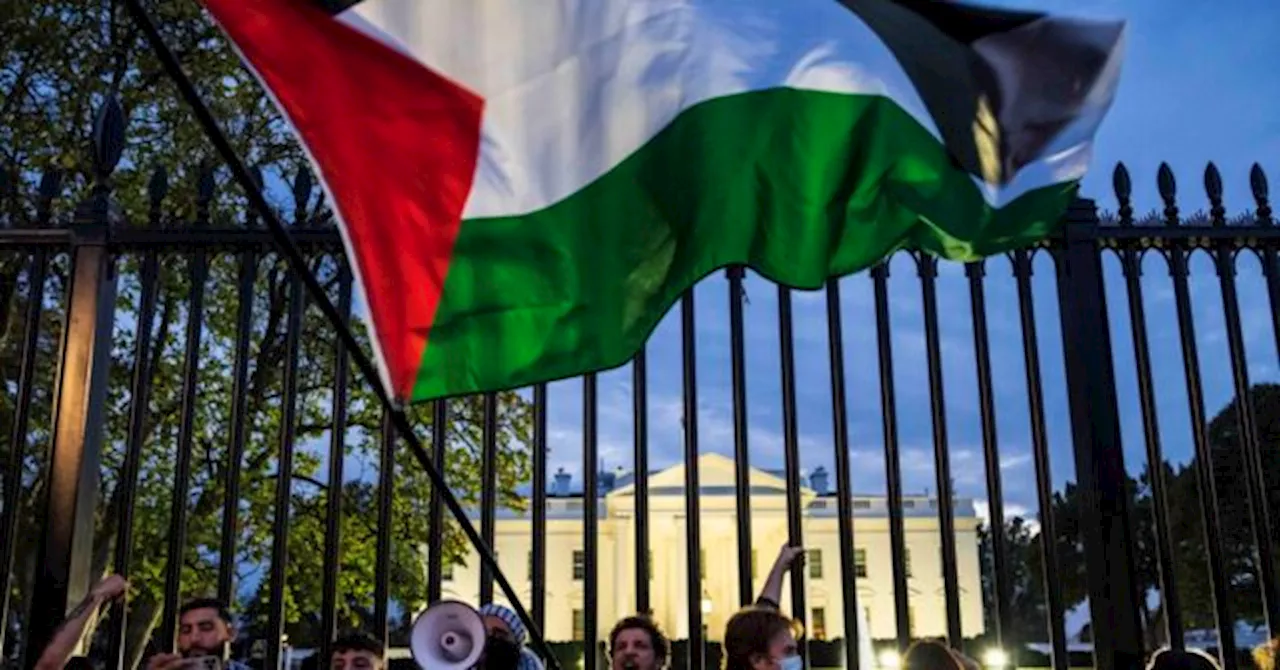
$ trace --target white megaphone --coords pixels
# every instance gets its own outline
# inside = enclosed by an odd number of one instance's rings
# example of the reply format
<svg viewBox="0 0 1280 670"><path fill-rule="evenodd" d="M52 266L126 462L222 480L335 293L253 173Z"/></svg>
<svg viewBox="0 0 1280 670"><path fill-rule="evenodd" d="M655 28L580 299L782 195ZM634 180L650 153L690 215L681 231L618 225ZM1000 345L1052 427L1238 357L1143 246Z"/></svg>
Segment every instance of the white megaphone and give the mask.
<svg viewBox="0 0 1280 670"><path fill-rule="evenodd" d="M411 653L417 665L425 670L470 670L479 663L485 647L486 631L482 617L475 609L461 602L448 600L437 602L419 615L413 626L410 643Z"/></svg>

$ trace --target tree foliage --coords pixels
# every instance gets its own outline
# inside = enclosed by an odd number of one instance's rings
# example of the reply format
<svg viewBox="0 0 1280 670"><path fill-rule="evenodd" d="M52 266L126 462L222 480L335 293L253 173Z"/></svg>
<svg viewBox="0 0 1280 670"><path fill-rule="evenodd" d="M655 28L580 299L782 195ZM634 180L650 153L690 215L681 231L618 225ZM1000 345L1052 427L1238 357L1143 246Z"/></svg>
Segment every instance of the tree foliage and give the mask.
<svg viewBox="0 0 1280 670"><path fill-rule="evenodd" d="M115 539L129 511L132 531L127 649L136 664L161 620L165 572L171 559L182 561L181 597L215 593L220 562L223 511L230 474L235 339L239 336L239 254L182 252L161 255L154 279L142 276L143 255L122 254L107 419L93 557L94 575L111 570ZM110 91L120 98L128 121L126 153L111 181L127 226L256 226L241 194L216 166L206 140L118 3L17 0L0 13L0 226L38 226L42 206L63 222L91 183L87 145L95 109ZM339 614L344 625L369 627L374 608L379 469L382 450L381 411L367 383L352 372L347 409L349 427L341 441L344 481L328 482L336 355L334 331L315 307L306 308L298 341L297 408L288 528L285 611L290 642L302 646L318 644L327 499L336 489L342 496ZM281 258L256 255L250 326L244 450L240 463L233 593L252 635L266 620L278 466L283 441L284 373L288 360L292 276ZM151 3L157 22L245 160L263 169L268 194L297 226L328 225L327 209L304 177L296 190L288 184L307 167L275 109L193 1ZM8 654L21 638L36 557L47 472L51 413L69 259L55 255L48 264L19 500L16 577L10 584ZM400 614L411 615L425 596L428 481L406 449L398 448L394 457L390 592ZM0 463L8 460L32 277L29 253L0 253L0 432ZM481 400L467 399L449 403L447 478L464 503L479 504ZM519 395L499 395L499 502L520 509L516 486L528 477L529 406ZM153 353L141 375L150 383L134 507L124 508L122 476L134 399L130 391L140 339ZM180 555L169 557L172 502L183 412L192 413L185 542ZM201 325L194 404L185 407L183 381L189 323L194 315ZM317 254L312 267L335 299L340 282L341 258ZM192 269L207 262L203 309L192 315ZM455 524L445 527L446 560L458 561L467 547ZM139 306L144 286L156 291L155 317L139 331ZM54 199L41 201L39 185L45 175L60 175ZM430 407L415 412L420 437L430 435ZM202 176L215 186L201 198L197 184ZM353 324L362 344L368 336L357 318ZM165 196L158 210L150 199L149 194Z"/></svg>

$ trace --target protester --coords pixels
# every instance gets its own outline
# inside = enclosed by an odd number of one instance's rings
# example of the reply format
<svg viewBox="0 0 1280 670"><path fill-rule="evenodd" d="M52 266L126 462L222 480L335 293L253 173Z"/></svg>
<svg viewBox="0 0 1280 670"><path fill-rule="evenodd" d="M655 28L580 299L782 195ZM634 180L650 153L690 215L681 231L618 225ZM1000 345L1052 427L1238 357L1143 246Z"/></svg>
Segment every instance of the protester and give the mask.
<svg viewBox="0 0 1280 670"><path fill-rule="evenodd" d="M793 670L803 667L803 661L798 654L798 641L804 633L801 624L782 614L779 607L783 577L790 571L803 565L804 551L802 547L783 545L755 604L736 613L727 623L723 642L725 670Z"/></svg>
<svg viewBox="0 0 1280 670"><path fill-rule="evenodd" d="M525 627L516 613L507 607L494 603L490 603L480 607L479 612L484 620L487 636L484 657L484 667L489 670L543 670L544 666L541 660L530 650L526 648L527 634Z"/></svg>
<svg viewBox="0 0 1280 670"><path fill-rule="evenodd" d="M1276 663L1277 655L1280 650L1280 636L1260 645L1252 650L1252 656L1257 670L1277 670Z"/></svg>
<svg viewBox="0 0 1280 670"><path fill-rule="evenodd" d="M608 651L611 661L611 670L661 670L666 667L670 654L670 643L655 621L645 615L635 615L621 619L613 628L608 637L609 646Z"/></svg>
<svg viewBox="0 0 1280 670"><path fill-rule="evenodd" d="M372 637L360 632L351 632L340 636L334 640L331 646L331 657L330 666L331 670L382 670L384 666L384 646Z"/></svg>
<svg viewBox="0 0 1280 670"><path fill-rule="evenodd" d="M147 670L177 670L183 667L184 659L212 656L223 660L224 670L250 670L248 666L238 662L229 660L230 646L236 635L231 615L226 605L216 598L200 598L188 602L181 607L179 617L178 654L165 653L157 654L148 660Z"/></svg>
<svg viewBox="0 0 1280 670"><path fill-rule="evenodd" d="M1197 649L1176 650L1167 648L1156 652L1151 658L1147 666L1147 670L1221 670L1217 660L1202 651Z"/></svg>
<svg viewBox="0 0 1280 670"><path fill-rule="evenodd" d="M902 666L907 670L966 670L967 666L955 652L943 643L935 640L921 640L912 645L907 651L903 658Z"/></svg>
<svg viewBox="0 0 1280 670"><path fill-rule="evenodd" d="M72 662L71 655L82 639L90 621L95 618L101 606L120 597L127 591L128 585L127 581L119 575L113 574L98 582L72 611L59 627L35 664L36 670L62 670Z"/></svg>

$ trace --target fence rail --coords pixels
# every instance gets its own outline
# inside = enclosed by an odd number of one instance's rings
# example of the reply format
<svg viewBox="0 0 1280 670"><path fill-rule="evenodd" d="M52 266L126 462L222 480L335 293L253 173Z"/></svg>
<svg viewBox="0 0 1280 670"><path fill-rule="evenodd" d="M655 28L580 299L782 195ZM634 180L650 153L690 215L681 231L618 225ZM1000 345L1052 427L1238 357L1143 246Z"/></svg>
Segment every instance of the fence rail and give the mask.
<svg viewBox="0 0 1280 670"><path fill-rule="evenodd" d="M354 625L400 645L415 607L453 592L491 600L494 575L481 568L473 593L448 576L466 548L415 465L398 462L394 430L322 321L251 212L215 208L219 183L212 165L197 169L190 220L165 216L175 192L163 168L149 182L145 211L120 211L109 184L114 161L103 155L88 196L70 212L62 206L63 176L46 171L32 195L11 179L0 194L0 340L7 400L0 408L7 435L0 554L9 584L0 601L5 658L28 664L68 607L105 571L119 572L136 582L128 609L115 605L94 639L95 650L126 668L148 650L172 648L181 600L209 592L237 605L267 667L278 667L302 638L323 657L336 630ZM966 613L968 546L956 526L966 503L955 489L940 312L940 263L906 250L918 274L934 490L927 515L915 515L903 475L900 403L888 260L870 271L875 347L853 355L878 367L888 578L871 585L894 594L888 626L858 608L865 573L854 531L864 513L853 486L843 287L862 277L828 281L825 298L832 427L828 454L835 470L834 588L815 600L811 577L791 579L789 610L809 627L808 665L829 664L820 636L852 641L889 628L883 647L902 651L916 635L911 552L921 519L931 519L940 554L940 636L979 654L984 644L1012 650L1047 641L1053 668L1068 668L1068 600L1062 581L1063 543L1083 546L1096 667L1134 668L1155 641L1186 645L1188 597L1208 597L1225 668L1235 670L1240 594L1252 591L1268 632L1278 623L1275 509L1280 497L1273 427L1256 409L1235 269L1243 251L1258 256L1275 345L1280 345L1280 242L1262 169L1250 171L1255 210L1228 221L1221 176L1211 164L1203 176L1210 212L1185 218L1178 210L1174 174L1163 165L1157 176L1162 212L1135 220L1128 170L1115 168L1116 215L1098 216L1091 201L1076 200L1058 237L1007 255L1013 275L1029 434L1038 509L1038 576L1024 580L1029 556L1008 539L1002 461L994 360L987 289L994 260L965 264L985 497L990 501L976 625ZM502 551L504 518L528 522L527 605L544 631L568 601L553 579L581 551L580 628L587 670L603 662L592 650L613 622L600 619L603 601L660 616L682 641L679 668L713 664L718 631L709 628L703 554L684 550L682 566L653 565L654 550L675 552L657 535L655 497L669 488L650 475L652 363L642 351L631 364L632 466L628 525L616 526L604 497L620 488L600 467L600 377L581 380L581 501L572 553L559 546L569 492L549 485L549 388L440 401L414 414L435 460L476 514L484 541ZM754 531L771 512L756 506L748 373L743 269L729 268L727 280L732 440L722 445L701 437L695 291L679 307L683 473L678 527L683 546L708 548L703 532L717 532L701 468L710 449L732 459L732 605L748 604L757 588ZM1174 523L1155 376L1172 362L1152 358L1142 274L1146 257L1161 257L1170 271L1200 517L1192 530ZM776 288L785 539L818 542L802 467L793 292ZM1210 434L1191 280L1192 255L1207 254L1218 277L1234 407L1227 446ZM348 319L360 309L340 241L308 174L291 182L293 234ZM1126 462L1107 297L1122 301L1128 312L1145 467ZM1066 407L1049 405L1032 270L1042 255L1052 263L1066 375ZM1079 518L1055 519L1068 475L1051 473L1050 415L1068 415ZM1025 639L1027 585L1038 594L1045 640ZM1187 546L1202 549L1207 595L1185 589L1205 577L1178 569ZM876 664L851 643L835 657L850 668ZM615 531L626 549L604 556L603 539ZM683 584L678 605L653 579ZM1130 491L1136 477L1149 491L1138 510ZM1108 255L1120 262L1120 281L1107 281ZM838 634L826 633L827 611L840 612ZM1148 594L1159 593L1158 621L1149 621ZM98 137L97 152L108 155L114 138ZM628 564L635 585L616 583Z"/></svg>

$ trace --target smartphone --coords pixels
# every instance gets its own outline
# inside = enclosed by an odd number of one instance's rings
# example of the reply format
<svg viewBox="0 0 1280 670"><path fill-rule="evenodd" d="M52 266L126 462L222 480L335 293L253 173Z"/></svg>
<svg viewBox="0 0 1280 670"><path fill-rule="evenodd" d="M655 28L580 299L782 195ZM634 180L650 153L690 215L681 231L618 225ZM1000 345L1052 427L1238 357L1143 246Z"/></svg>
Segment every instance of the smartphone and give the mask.
<svg viewBox="0 0 1280 670"><path fill-rule="evenodd" d="M222 660L214 656L207 656L185 659L181 667L185 670L223 670L223 665Z"/></svg>

